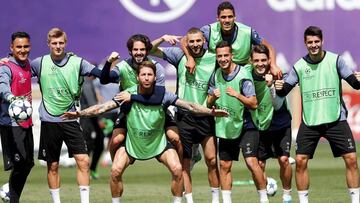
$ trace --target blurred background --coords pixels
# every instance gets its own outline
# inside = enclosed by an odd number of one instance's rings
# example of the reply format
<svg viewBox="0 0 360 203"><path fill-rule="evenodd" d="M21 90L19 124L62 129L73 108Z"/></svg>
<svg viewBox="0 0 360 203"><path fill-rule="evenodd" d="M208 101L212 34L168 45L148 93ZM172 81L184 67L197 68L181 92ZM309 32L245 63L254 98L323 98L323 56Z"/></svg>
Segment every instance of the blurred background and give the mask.
<svg viewBox="0 0 360 203"><path fill-rule="evenodd" d="M120 52L123 59L129 56L126 47L126 41L132 35L138 33L146 34L152 40L166 34L184 35L190 27L199 27L216 21L219 0L104 0L100 1L90 0L78 0L74 1L66 0L47 0L37 1L18 0L3 2L1 6L0 21L0 57L6 57L9 51L10 35L16 31L26 31L31 35L32 51L30 56L32 59L49 53L46 40L48 30L54 27L59 27L66 31L68 38L67 51L71 51L93 63L99 63L114 50ZM344 55L348 64L354 71L359 69L360 59L360 52L358 48L360 44L360 28L356 22L360 17L360 0L233 0L232 2L235 8L237 21L241 22L250 26L271 43L277 52L277 64L288 71L295 61L306 54L303 39L303 33L305 28L311 25L316 25L323 29L325 43L324 49ZM349 115L348 119L356 139L360 140L360 127L359 94L344 84L344 99L347 104ZM294 91L289 97L293 114L294 133L299 123L301 107L298 93ZM175 69L164 63L166 67L167 87L173 91L177 75ZM37 108L40 97L38 91L38 86L34 80L34 107ZM34 139L39 135L35 128ZM38 119L36 109L33 118ZM162 46L169 46L167 43ZM39 120L35 125L39 125ZM38 143L35 139L36 147Z"/></svg>

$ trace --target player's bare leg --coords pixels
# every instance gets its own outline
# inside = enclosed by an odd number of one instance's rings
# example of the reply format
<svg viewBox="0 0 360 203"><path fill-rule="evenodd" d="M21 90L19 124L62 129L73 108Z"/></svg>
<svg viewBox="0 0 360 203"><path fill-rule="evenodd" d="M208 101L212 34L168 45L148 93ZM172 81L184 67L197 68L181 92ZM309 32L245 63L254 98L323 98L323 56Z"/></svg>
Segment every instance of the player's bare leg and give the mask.
<svg viewBox="0 0 360 203"><path fill-rule="evenodd" d="M114 160L114 157L117 150L121 144L122 143L124 142L126 134L126 130L123 128L114 128L112 135L112 136L109 141L108 147L111 157L112 160Z"/></svg>
<svg viewBox="0 0 360 203"><path fill-rule="evenodd" d="M360 191L359 186L360 188L359 177L359 171L358 166L356 153L354 151L353 153L349 153L342 155L343 158L345 163L346 169L346 175L347 187L348 185L351 201L352 203L357 202L355 203L359 202L359 195Z"/></svg>
<svg viewBox="0 0 360 203"><path fill-rule="evenodd" d="M88 155L89 154L75 154L74 156L77 166L77 181L79 186L81 201L81 203L89 203L89 196L90 190L89 186L90 182L90 172L89 167L90 163L90 159Z"/></svg>
<svg viewBox="0 0 360 203"><path fill-rule="evenodd" d="M209 184L211 188L212 198L212 203L218 203L219 199L220 189L219 190L220 184L219 171L217 163L217 145L216 138L213 136L209 136L203 140L201 144L204 152L205 163L206 163L208 170L208 176Z"/></svg>
<svg viewBox="0 0 360 203"><path fill-rule="evenodd" d="M125 147L121 147L116 151L115 155L111 170L110 184L111 194L113 198L118 198L122 196L123 190L122 176L124 171L129 165L131 161L130 157L128 156L126 152Z"/></svg>
<svg viewBox="0 0 360 203"><path fill-rule="evenodd" d="M174 149L168 149L159 157L160 161L168 168L172 176L171 187L171 189L173 196L178 197L182 197L183 186L182 171L182 167L179 160L177 153Z"/></svg>
<svg viewBox="0 0 360 203"><path fill-rule="evenodd" d="M180 138L179 133L177 126L170 126L166 128L166 135L170 143L174 146L177 153L179 157L180 163L182 162L183 156L183 146L182 146Z"/></svg>

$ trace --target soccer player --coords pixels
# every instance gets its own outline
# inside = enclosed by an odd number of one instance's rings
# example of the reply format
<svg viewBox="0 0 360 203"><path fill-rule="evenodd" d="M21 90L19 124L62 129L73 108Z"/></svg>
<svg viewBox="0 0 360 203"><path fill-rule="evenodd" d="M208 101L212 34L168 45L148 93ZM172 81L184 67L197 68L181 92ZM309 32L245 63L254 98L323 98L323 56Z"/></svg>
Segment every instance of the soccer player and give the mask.
<svg viewBox="0 0 360 203"><path fill-rule="evenodd" d="M16 32L11 35L11 43L10 45L11 55L6 62L2 62L0 69L0 96L1 100L0 111L0 129L4 167L6 171L11 170L9 181L10 203L18 203L27 178L34 164L33 155L34 157L34 149L32 129L32 119L18 123L9 116L8 109L10 103L18 97L25 97L31 104L31 70L30 63L28 58L31 50L30 37L28 33L24 32Z"/></svg>
<svg viewBox="0 0 360 203"><path fill-rule="evenodd" d="M77 182L79 186L81 201L83 203L89 202L89 157L87 153L87 147L79 123L75 120L64 121L60 117L65 111L75 111L76 101L79 99L83 77L91 75L100 76L99 70L93 65L81 58L65 52L67 41L67 36L65 32L58 28L52 28L48 33L47 43L50 49L50 54L37 58L31 62L32 69L37 77L42 95L42 99L39 110L41 125L39 153L38 158L47 162L47 178L51 196L54 203L60 203L60 176L58 172L59 166L59 158L63 141L67 146L69 155L74 157L77 164Z"/></svg>
<svg viewBox="0 0 360 203"><path fill-rule="evenodd" d="M122 175L125 169L136 160L145 160L155 157L169 169L172 175L172 180L171 189L174 196L174 202L181 202L182 194L182 171L180 162L175 150L170 147L167 143L164 130L165 118L165 113L168 106L173 105L186 109L194 113L216 116L225 116L228 114L224 110L209 109L200 105L182 100L172 93L165 92L163 88L163 92L159 94L158 98L160 98L158 104L147 105L134 101L130 104L124 104L120 107L122 112L126 112L126 122L127 132L125 144L117 150L111 172L111 183L113 203L119 203L123 190ZM124 101L130 101L130 94L138 94L150 96L159 90L154 87L156 68L154 64L148 61L145 61L140 64L138 71L138 77L139 85L131 87L124 92L120 93L119 97L114 98ZM106 103L94 106L79 112L70 112L64 115L67 118L72 118L80 116L92 116L102 112L110 110L119 106L119 102L112 100Z"/></svg>
<svg viewBox="0 0 360 203"><path fill-rule="evenodd" d="M300 203L308 203L309 175L307 166L309 159L312 159L317 145L320 138L323 137L329 141L334 157L342 157L345 163L347 184L352 203L359 203L359 172L356 151L356 147L352 133L346 119L347 113L341 94L341 79L343 79L355 89L360 89L359 73L354 74L346 64L343 58L337 54L323 50L323 38L322 31L319 27L311 26L304 31L304 43L309 53L297 61L285 80L279 80L275 82L275 87L279 96L286 96L296 84L299 84L302 101L302 122L300 126L296 140L296 182Z"/></svg>
<svg viewBox="0 0 360 203"><path fill-rule="evenodd" d="M233 54L233 61L237 64L244 65L249 63L251 49L252 45L264 44L270 50L271 62L271 71L274 75L279 76L281 75L281 71L276 64L276 55L275 51L271 45L263 38L252 28L239 22L236 22L235 10L232 4L228 1L224 1L218 5L217 12L217 22L207 25L203 26L201 29L208 43L209 51L214 52L216 45L222 41L226 41L232 46ZM191 56L186 49L185 40L182 41L182 46L188 60L186 65L189 69L192 73L194 71L195 65L194 59Z"/></svg>
<svg viewBox="0 0 360 203"><path fill-rule="evenodd" d="M210 81L209 96L207 101L209 106L214 104L218 108L223 109L229 112L229 117L225 118L216 118L215 122L216 124L215 129L216 135L219 139L220 178L222 192L223 202L228 203L232 202L231 198L232 180L231 170L233 160L237 161L241 148L247 167L251 172L260 196L260 202L268 202L266 191L266 183L257 159L258 136L257 131L249 131L245 129L243 117L244 117L244 108L255 109L258 107L250 65L242 66L235 64L232 60L233 57L231 45L227 41L222 41L216 48L216 59L220 68L215 71Z"/></svg>
<svg viewBox="0 0 360 203"><path fill-rule="evenodd" d="M266 160L273 157L278 159L278 162L280 166L280 178L282 182L283 190L283 203L291 203L291 189L292 169L289 160L291 145L291 115L287 107L285 97L276 97L275 89L273 83L273 76L269 73L270 65L270 57L268 48L263 45L255 45L252 50L251 55L252 74L254 81L256 96L258 103L258 109L251 111L252 122L260 132L258 154L259 163L265 175Z"/></svg>
<svg viewBox="0 0 360 203"><path fill-rule="evenodd" d="M208 85L210 78L215 69L216 63L215 54L211 53L203 47L205 40L202 32L197 28L190 28L187 32L186 36L188 49L196 62L197 68L193 74L189 73L185 66L187 60L183 52L180 48L176 47L158 48L161 43L165 41L171 43L176 42L177 36L165 35L160 38L153 41L153 55L165 59L177 69L177 94L179 98L205 106L206 106ZM185 197L188 203L193 203L190 169L193 144L197 144L201 143L204 153L205 161L208 168L208 178L211 189L212 199L212 203L219 202L219 174L217 164L216 151L216 143L214 118L210 116L204 116L194 115L183 109L179 108L176 113L177 123L179 129L181 141L184 149L183 160L183 172L185 191Z"/></svg>
<svg viewBox="0 0 360 203"><path fill-rule="evenodd" d="M165 86L165 73L164 69L161 64L148 57L148 55L152 47L150 40L147 36L140 34L135 34L128 39L127 44L128 51L131 57L123 60L116 64L114 69L110 70L110 67L113 62L119 58L119 54L117 52L113 52L109 57L102 70L100 80L102 84L106 84L111 82L120 84L120 90L124 90L130 87L138 84L136 79L138 66L144 61L151 61L156 65L157 69L156 76L157 76L156 83L158 85ZM171 142L174 145L180 157L181 155L182 157L183 151L180 139L178 134L178 130L174 121L168 115L166 125L166 134ZM119 124L115 125L113 135L110 141L110 152L113 152L112 148L115 148L123 140L123 136L120 132L121 123L117 123Z"/></svg>

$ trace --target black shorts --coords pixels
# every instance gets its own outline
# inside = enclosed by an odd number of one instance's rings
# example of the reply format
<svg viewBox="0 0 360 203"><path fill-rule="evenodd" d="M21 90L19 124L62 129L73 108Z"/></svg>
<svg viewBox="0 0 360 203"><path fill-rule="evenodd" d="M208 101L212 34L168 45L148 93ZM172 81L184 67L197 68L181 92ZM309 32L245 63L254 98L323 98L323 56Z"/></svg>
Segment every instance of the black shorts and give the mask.
<svg viewBox="0 0 360 203"><path fill-rule="evenodd" d="M176 151L173 145L169 142L167 142L167 144L163 151L159 154L155 156L155 159L156 158L158 162L162 162L160 160L161 155L166 151L170 149L174 149ZM137 160L143 161L145 160L149 160L153 158L154 158L154 157L152 157L148 159L137 159L131 156L126 149L126 148L125 144L122 144L118 149L122 147L125 147L125 150L127 154L130 158L131 162L130 160L130 164L135 164L133 163Z"/></svg>
<svg viewBox="0 0 360 203"><path fill-rule="evenodd" d="M4 171L10 170L14 167L29 167L31 168L34 164L34 145L33 140L32 127L28 128L24 128L17 126L11 127L13 126L0 126L0 131L2 147L3 158L4 166Z"/></svg>
<svg viewBox="0 0 360 203"><path fill-rule="evenodd" d="M296 154L300 154L309 155L309 158L313 158L314 153L320 138L323 137L327 139L330 144L332 152L334 157L338 157L344 154L349 153L356 152L356 147L354 139L350 128L347 121L338 121L328 124L324 124L319 126L309 127L302 123L300 125L296 141Z"/></svg>
<svg viewBox="0 0 360 203"><path fill-rule="evenodd" d="M184 150L183 157L186 158L191 158L192 152L192 148L193 144L198 144L202 142L205 138L212 136L214 136L215 132L215 124L214 117L210 116L194 116L190 114L186 114L178 113L176 115L177 125L179 129L180 137Z"/></svg>
<svg viewBox="0 0 360 203"><path fill-rule="evenodd" d="M125 114L120 112L117 117L114 127L114 129L117 128L122 128L126 129L126 116ZM165 114L165 130L167 127L176 126L177 126L176 122L174 118L171 114L171 112L167 110Z"/></svg>
<svg viewBox="0 0 360 203"><path fill-rule="evenodd" d="M291 143L291 128L289 127L287 128L286 128L274 131L261 131L259 132L260 136L259 140L258 159L261 160L266 160L269 158L277 158L282 156L286 156L289 157L290 155Z"/></svg>
<svg viewBox="0 0 360 203"><path fill-rule="evenodd" d="M257 157L259 141L259 132L256 130L246 130L248 131L243 131L239 137L240 138L232 139L225 139L219 138L219 158L220 160L229 161L238 161L239 159L240 148L242 149L242 153L244 158L251 157Z"/></svg>
<svg viewBox="0 0 360 203"><path fill-rule="evenodd" d="M58 162L61 151L62 144L64 141L68 149L69 157L73 157L73 155L80 154L87 154L88 152L87 146L81 129L79 123L75 121L71 122L48 122L42 121L41 124L40 138L40 142L38 158L39 159L49 162Z"/></svg>

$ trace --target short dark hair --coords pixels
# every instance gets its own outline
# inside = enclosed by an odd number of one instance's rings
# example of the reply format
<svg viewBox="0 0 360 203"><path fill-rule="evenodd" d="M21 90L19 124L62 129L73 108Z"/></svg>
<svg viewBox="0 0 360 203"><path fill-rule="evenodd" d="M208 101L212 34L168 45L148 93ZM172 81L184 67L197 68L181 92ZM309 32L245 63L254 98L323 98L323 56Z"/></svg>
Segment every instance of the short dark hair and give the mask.
<svg viewBox="0 0 360 203"><path fill-rule="evenodd" d="M305 41L307 36L318 36L322 41L323 37L322 31L319 27L315 26L309 26L304 32L304 41Z"/></svg>
<svg viewBox="0 0 360 203"><path fill-rule="evenodd" d="M130 53L133 48L134 42L139 41L145 44L145 47L148 54L152 48L152 45L150 39L146 35L140 34L137 34L133 35L128 39L127 44L128 51L130 51Z"/></svg>
<svg viewBox="0 0 360 203"><path fill-rule="evenodd" d="M221 12L222 11L228 9L233 11L234 17L235 15L235 10L233 5L228 1L225 1L223 2L218 5L217 12L217 16L219 16Z"/></svg>
<svg viewBox="0 0 360 203"><path fill-rule="evenodd" d="M230 48L230 52L232 52L232 48L230 43L226 41L221 41L221 42L217 44L215 50L217 50L219 48L229 47Z"/></svg>
<svg viewBox="0 0 360 203"><path fill-rule="evenodd" d="M145 67L151 68L153 70L155 77L156 75L156 65L150 61L142 61L137 70L139 76L139 74L141 69Z"/></svg>
<svg viewBox="0 0 360 203"><path fill-rule="evenodd" d="M191 34L202 33L202 32L199 28L195 27L191 27L187 32L187 34Z"/></svg>
<svg viewBox="0 0 360 203"><path fill-rule="evenodd" d="M20 38L26 38L30 40L30 36L29 34L25 32L19 32L21 31L12 33L11 38L11 43L13 43L15 39Z"/></svg>
<svg viewBox="0 0 360 203"><path fill-rule="evenodd" d="M251 58L253 57L253 53L257 53L264 54L267 56L268 59L270 55L269 52L269 50L265 45L261 44L257 45L254 45L251 52Z"/></svg>

